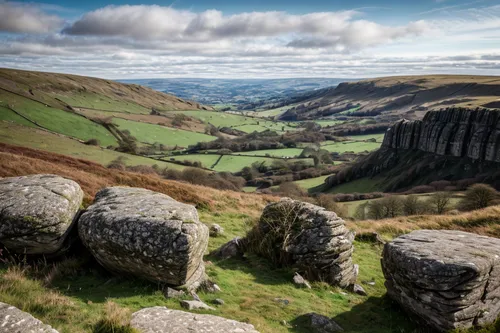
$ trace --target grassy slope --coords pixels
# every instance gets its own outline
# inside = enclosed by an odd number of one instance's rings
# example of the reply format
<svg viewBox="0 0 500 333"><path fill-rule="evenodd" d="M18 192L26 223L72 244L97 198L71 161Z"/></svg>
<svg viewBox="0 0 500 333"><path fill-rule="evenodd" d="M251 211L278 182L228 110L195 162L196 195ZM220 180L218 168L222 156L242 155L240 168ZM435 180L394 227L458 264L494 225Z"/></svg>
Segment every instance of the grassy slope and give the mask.
<svg viewBox="0 0 500 333"><path fill-rule="evenodd" d="M176 169L183 169L184 167L176 164L159 161L144 157L127 154L92 146L85 145L75 140L53 134L48 132L19 125L4 121L0 121L0 142L38 149L69 156L88 160L105 165L122 156L126 165L134 166L135 165L152 165L156 164L162 168L166 167Z"/></svg>
<svg viewBox="0 0 500 333"><path fill-rule="evenodd" d="M371 139L376 139L376 142L380 142L380 144L383 140L385 133L380 133L378 134L373 134L359 135L355 135L349 136L349 138L355 141L361 141Z"/></svg>
<svg viewBox="0 0 500 333"><path fill-rule="evenodd" d="M224 155L221 159L217 164L214 169L216 171L222 171L237 172L246 166L250 166L252 164L256 162L262 163L263 162L270 166L275 159L266 157L244 156L228 155ZM312 159L301 159L300 160L312 165L313 163ZM294 159L289 160L294 162Z"/></svg>
<svg viewBox="0 0 500 333"><path fill-rule="evenodd" d="M415 324L394 304L386 298L380 263L381 248L369 243L355 242L354 261L360 265L360 281L375 281L375 286L364 285L369 295L364 297L344 292L321 283L314 283L312 290L296 289L291 282L292 271L275 268L265 261L251 255L245 260L234 259L219 261L207 255L207 274L222 287L222 292L217 294L199 294L203 301L209 302L215 298L222 298L227 303L211 313L228 318L250 322L262 333L281 332L308 332L297 327L279 325L283 319L289 323L299 316L312 311L332 317L348 332L367 333L415 332L419 326ZM100 317L106 300L112 300L131 311L145 307L164 305L175 310L180 308L177 301L165 299L157 285L127 278L113 277L97 267L95 263L90 263L75 274L74 270L62 267L52 271L52 280L39 279L4 265L0 269L0 299L27 311L58 329L62 333L90 332ZM276 199L268 196L221 191L125 172L112 171L93 164L47 153L0 145L0 177L37 173L53 173L72 178L82 185L87 204L99 188L111 185L141 186L167 194L178 200L203 207L200 211L201 220L207 223L217 223L225 228L225 235L219 238L209 238L209 250L216 248L233 237L243 235L251 223L255 222L265 204ZM500 207L492 207L484 210L457 216L439 216L405 217L391 220L352 222L347 222L348 227L361 233L377 231L387 238L418 228L462 229L500 237ZM290 301L289 305L280 305L274 298L284 298ZM66 262L65 267L71 266L71 262Z"/></svg>
<svg viewBox="0 0 500 333"><path fill-rule="evenodd" d="M334 142L326 141L321 144L321 148L333 152L341 153L348 152L352 152L357 153L367 151L372 151L380 148L381 143L377 142Z"/></svg>
<svg viewBox="0 0 500 333"><path fill-rule="evenodd" d="M103 127L83 117L70 112L46 106L42 104L26 98L0 90L0 103L11 108L37 124L52 131L83 140L85 141L93 138L98 139L101 145L106 146L112 145L117 146L117 139L108 131ZM0 112L6 112L4 107Z"/></svg>
<svg viewBox="0 0 500 333"><path fill-rule="evenodd" d="M274 157L297 157L302 153L303 149L297 148L287 148L283 149L271 149L265 150L251 151L239 152L234 154L243 155L253 156L256 155L263 156L267 154Z"/></svg>
<svg viewBox="0 0 500 333"><path fill-rule="evenodd" d="M214 154L189 154L187 155L181 155L169 156L164 159L168 160L173 159L177 161L182 161L201 162L203 167L208 168L209 168L219 159L220 155Z"/></svg>
<svg viewBox="0 0 500 333"><path fill-rule="evenodd" d="M339 185L333 187L328 190L329 193L364 193L375 192L380 191L380 185L381 179L373 178L362 178L356 180Z"/></svg>
<svg viewBox="0 0 500 333"><path fill-rule="evenodd" d="M187 147L190 145L194 145L199 142L206 142L215 140L216 137L200 133L193 132L152 124L132 121L114 117L113 122L117 125L120 130L129 130L132 136L133 136L140 142L152 144L158 142L172 147L177 145L181 147Z"/></svg>

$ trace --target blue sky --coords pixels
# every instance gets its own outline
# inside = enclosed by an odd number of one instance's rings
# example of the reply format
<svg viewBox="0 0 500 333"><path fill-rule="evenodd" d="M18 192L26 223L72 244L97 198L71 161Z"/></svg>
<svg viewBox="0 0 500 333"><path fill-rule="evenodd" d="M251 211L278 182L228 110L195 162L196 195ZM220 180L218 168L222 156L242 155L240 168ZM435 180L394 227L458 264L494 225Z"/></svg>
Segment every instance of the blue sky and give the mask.
<svg viewBox="0 0 500 333"><path fill-rule="evenodd" d="M41 2L0 0L0 66L71 73L112 78L193 77L257 78L296 77L365 77L439 73L500 75L500 2L496 0L468 0L372 1L365 0L335 1L310 0L306 1L281 0L231 1L226 0L128 1L47 1Z"/></svg>

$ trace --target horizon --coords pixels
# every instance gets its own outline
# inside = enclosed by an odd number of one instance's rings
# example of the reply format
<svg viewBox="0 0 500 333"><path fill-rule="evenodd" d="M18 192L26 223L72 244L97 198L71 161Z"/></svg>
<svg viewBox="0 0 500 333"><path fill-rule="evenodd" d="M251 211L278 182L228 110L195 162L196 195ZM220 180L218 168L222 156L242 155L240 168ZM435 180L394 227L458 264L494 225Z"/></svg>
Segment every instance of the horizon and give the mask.
<svg viewBox="0 0 500 333"><path fill-rule="evenodd" d="M199 79L286 79L311 78L363 79L392 76L427 75L500 75L500 5L494 0L425 0L407 4L383 0L376 1L354 0L347 5L339 1L310 0L307 5L296 1L286 2L282 0L255 1L250 4L235 4L228 0L134 1L111 0L104 2L92 0L77 4L67 0L36 2L0 1L0 67L73 74L119 80L194 78Z"/></svg>

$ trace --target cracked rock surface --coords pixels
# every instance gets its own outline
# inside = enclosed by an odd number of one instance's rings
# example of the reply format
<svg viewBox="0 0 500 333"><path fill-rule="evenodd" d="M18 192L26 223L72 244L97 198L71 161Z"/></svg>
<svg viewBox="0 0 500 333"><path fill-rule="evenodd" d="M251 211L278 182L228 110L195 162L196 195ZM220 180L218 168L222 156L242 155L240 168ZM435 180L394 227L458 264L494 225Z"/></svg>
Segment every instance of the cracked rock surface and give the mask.
<svg viewBox="0 0 500 333"><path fill-rule="evenodd" d="M203 255L207 247L209 232L207 227L200 222L196 207L178 202L167 195L139 188L111 187L97 192L94 202L79 219L79 235L85 245L102 265L112 272L130 274L152 281L189 289L196 289L205 278Z"/></svg>
<svg viewBox="0 0 500 333"><path fill-rule="evenodd" d="M11 251L19 253L48 255L58 252L61 248L75 216L78 212L83 200L83 192L77 182L54 175L41 174L28 176L5 178L0 180L0 241Z"/></svg>
<svg viewBox="0 0 500 333"><path fill-rule="evenodd" d="M0 333L59 333L50 326L43 323L28 313L22 311L15 307L5 303L0 303Z"/></svg>
<svg viewBox="0 0 500 333"><path fill-rule="evenodd" d="M279 259L281 265L295 267L303 276L311 281L324 281L332 285L337 285L341 287L346 287L354 283L356 279L356 272L352 259L353 248L351 233L346 227L344 221L333 212L326 210L322 207L288 198L283 198L279 202L266 205L257 227L257 233L258 237L254 237L260 244L257 248L265 248L260 254L264 256L270 256L269 248L272 247L272 256ZM268 238L279 229L278 235L273 235L274 239ZM259 246L268 242L264 247Z"/></svg>
<svg viewBox="0 0 500 333"><path fill-rule="evenodd" d="M500 239L493 238L459 231L418 230L406 235L401 236L386 244L383 252L382 267L386 280L385 284L389 295L410 313L439 331L447 331L457 328L468 328L494 322L500 313Z"/></svg>
<svg viewBox="0 0 500 333"><path fill-rule="evenodd" d="M132 315L131 326L143 333L185 333L183 332L207 333L211 332L216 333L258 333L252 325L235 321L212 315L198 314L175 310L171 310L164 307L157 306L143 309L137 312Z"/></svg>

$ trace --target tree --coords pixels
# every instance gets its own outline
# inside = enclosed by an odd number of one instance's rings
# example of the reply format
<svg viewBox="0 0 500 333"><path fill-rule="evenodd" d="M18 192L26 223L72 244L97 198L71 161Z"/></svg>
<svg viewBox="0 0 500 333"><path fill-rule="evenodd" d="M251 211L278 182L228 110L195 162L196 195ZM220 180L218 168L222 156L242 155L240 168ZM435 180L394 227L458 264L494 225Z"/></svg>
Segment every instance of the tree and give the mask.
<svg viewBox="0 0 500 333"><path fill-rule="evenodd" d="M481 209L489 206L493 204L495 200L498 196L498 192L494 188L489 185L485 184L474 184L467 189L465 193L465 197L461 200L460 205L460 209L465 210L472 210Z"/></svg>
<svg viewBox="0 0 500 333"><path fill-rule="evenodd" d="M391 218L402 215L403 211L403 203L402 199L398 196L392 196L392 195L380 199L375 201L376 203L377 201L382 205L384 212L384 217Z"/></svg>
<svg viewBox="0 0 500 333"><path fill-rule="evenodd" d="M436 214L442 214L446 212L449 208L451 199L451 195L452 196L450 192L438 192L429 197L428 201L430 205L433 209Z"/></svg>
<svg viewBox="0 0 500 333"><path fill-rule="evenodd" d="M367 205L367 211L365 217L366 217L370 219L376 219L376 220L384 218L385 216L384 206L380 203L380 200L373 200L375 201L368 202Z"/></svg>
<svg viewBox="0 0 500 333"><path fill-rule="evenodd" d="M410 215L414 215L419 214L419 201L418 196L414 195L409 195L404 198L402 202L403 204L403 213L408 216Z"/></svg>

